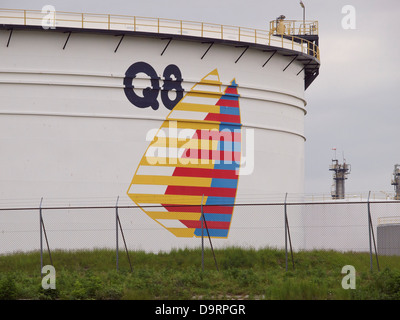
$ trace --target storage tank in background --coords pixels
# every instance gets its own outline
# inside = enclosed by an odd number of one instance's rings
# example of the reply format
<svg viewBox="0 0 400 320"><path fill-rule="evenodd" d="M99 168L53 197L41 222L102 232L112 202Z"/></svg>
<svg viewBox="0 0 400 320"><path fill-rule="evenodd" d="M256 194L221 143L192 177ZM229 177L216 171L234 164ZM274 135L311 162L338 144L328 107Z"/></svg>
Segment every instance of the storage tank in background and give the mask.
<svg viewBox="0 0 400 320"><path fill-rule="evenodd" d="M377 231L377 244L378 254L383 255L400 255L400 217L383 217L379 218L378 222Z"/></svg>

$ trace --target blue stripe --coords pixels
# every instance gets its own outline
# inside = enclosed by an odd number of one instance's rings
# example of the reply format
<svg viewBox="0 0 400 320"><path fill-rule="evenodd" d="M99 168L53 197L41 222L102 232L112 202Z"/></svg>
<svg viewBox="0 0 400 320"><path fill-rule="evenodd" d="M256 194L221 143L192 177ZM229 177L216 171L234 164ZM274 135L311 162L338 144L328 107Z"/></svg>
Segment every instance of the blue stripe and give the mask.
<svg viewBox="0 0 400 320"><path fill-rule="evenodd" d="M230 222L232 217L232 214L220 214L204 213L205 219L207 221L217 221Z"/></svg>
<svg viewBox="0 0 400 320"><path fill-rule="evenodd" d="M234 100L238 101L238 100L240 96L237 94L225 94L219 99L226 100Z"/></svg>
<svg viewBox="0 0 400 320"><path fill-rule="evenodd" d="M208 229L209 235L212 237L227 237L228 235L228 229ZM194 234L197 236L201 236L201 228L199 228L195 230ZM206 227L203 231L204 237L206 237L208 236Z"/></svg>
<svg viewBox="0 0 400 320"><path fill-rule="evenodd" d="M241 128L242 124L220 124L219 127L219 131L234 133L239 133L241 132Z"/></svg>
<svg viewBox="0 0 400 320"><path fill-rule="evenodd" d="M221 124L230 125L236 125L237 123L237 126L241 127L242 125L243 124L239 124L236 122L221 122Z"/></svg>
<svg viewBox="0 0 400 320"><path fill-rule="evenodd" d="M241 142L223 141L218 141L217 151L218 150L223 151L235 151L240 152L241 150ZM233 150L232 149L233 146Z"/></svg>
<svg viewBox="0 0 400 320"><path fill-rule="evenodd" d="M225 170L235 170L240 167L240 163L236 164L238 165L235 164L235 166L231 163L232 164L227 165L229 164L216 164L214 165L214 169Z"/></svg>
<svg viewBox="0 0 400 320"><path fill-rule="evenodd" d="M211 187L218 188L237 188L237 179L225 179L213 178L211 183Z"/></svg>
<svg viewBox="0 0 400 320"><path fill-rule="evenodd" d="M215 160L214 169L231 170L235 170L239 168L240 166L240 162L233 161L231 160L227 161Z"/></svg>
<svg viewBox="0 0 400 320"><path fill-rule="evenodd" d="M206 205L234 205L235 199L236 198L220 197L216 197L210 196L207 198ZM238 180L233 180L236 181Z"/></svg>
<svg viewBox="0 0 400 320"><path fill-rule="evenodd" d="M237 84L235 79L234 78L229 86L229 88L234 88L238 87L238 84Z"/></svg>
<svg viewBox="0 0 400 320"><path fill-rule="evenodd" d="M220 114L238 115L240 115L240 113L239 108L232 107L220 106Z"/></svg>

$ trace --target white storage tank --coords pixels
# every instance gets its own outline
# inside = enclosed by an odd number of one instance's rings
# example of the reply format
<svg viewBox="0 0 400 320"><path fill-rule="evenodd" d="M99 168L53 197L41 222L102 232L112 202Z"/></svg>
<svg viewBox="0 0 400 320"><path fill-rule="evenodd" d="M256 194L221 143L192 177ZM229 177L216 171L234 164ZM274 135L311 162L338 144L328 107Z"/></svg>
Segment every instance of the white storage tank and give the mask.
<svg viewBox="0 0 400 320"><path fill-rule="evenodd" d="M125 205L162 205L162 209L143 210L142 223L154 226L153 236L167 239L157 244L165 247L187 245L189 241L181 238L198 236L200 212L165 216L169 205L221 205L229 208L223 212L205 211L214 237L224 239L223 245L240 244L259 246L283 244L281 237L269 236L264 230L248 232L247 227L266 226L283 228L283 221L265 213L265 209L254 207L239 207L229 209L233 204L264 201L264 195L302 194L304 190L304 142L305 90L317 76L320 65L316 21L308 22L314 34L302 33L294 21L289 21L291 34L275 35L275 31L260 30L172 20L104 15L57 13L53 28L42 28L42 12L8 10L1 13L0 28L0 146L2 154L0 161L0 198L5 199L32 199L28 206L37 206L40 199L64 199L62 205L73 204L76 199L94 198L117 198ZM228 137L205 146L199 145L201 138L195 136L196 130L228 131ZM191 166L181 160L185 157L209 162ZM207 156L188 155L188 150L207 150ZM230 166L220 158L225 151L232 157ZM302 230L294 227L292 237L302 239ZM299 226L302 220L299 214L290 224ZM172 166L172 157L181 165ZM156 162L144 165L151 157ZM175 133L177 144L171 145ZM169 161L161 164L160 156Z"/></svg>

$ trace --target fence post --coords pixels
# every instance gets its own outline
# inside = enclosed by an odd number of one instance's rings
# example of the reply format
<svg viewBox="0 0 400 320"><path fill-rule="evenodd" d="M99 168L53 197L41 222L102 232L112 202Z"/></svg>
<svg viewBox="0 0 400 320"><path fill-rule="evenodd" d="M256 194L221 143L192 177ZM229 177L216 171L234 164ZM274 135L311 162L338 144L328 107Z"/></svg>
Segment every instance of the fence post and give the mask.
<svg viewBox="0 0 400 320"><path fill-rule="evenodd" d="M369 191L368 198L368 203L367 201L368 209L368 219L369 239L370 259L370 268L371 272L373 270L372 251L372 242L373 240L375 253L376 258L377 266L378 271L380 271L379 263L378 258L376 246L375 238L374 234L372 221L370 207L370 195L371 191Z"/></svg>
<svg viewBox="0 0 400 320"><path fill-rule="evenodd" d="M202 271L204 271L204 219L203 208L203 204L204 194L202 195L201 208L201 238L202 256Z"/></svg>
<svg viewBox="0 0 400 320"><path fill-rule="evenodd" d="M117 198L115 210L116 228L116 266L117 272L119 269L119 247L118 238L119 234L118 229L118 205L119 195Z"/></svg>
<svg viewBox="0 0 400 320"><path fill-rule="evenodd" d="M370 205L370 193L369 191L367 203L368 213L368 226L369 242L370 260L370 268L371 272L373 270L372 253L371 233L371 228Z"/></svg>
<svg viewBox="0 0 400 320"><path fill-rule="evenodd" d="M212 253L213 253L214 260L217 272L219 270L215 254L211 239L211 238L207 224L204 213L203 209L203 205L204 193L202 197L201 208L201 212L202 230L202 234L201 239L202 237L202 269L204 272L204 227L205 227L209 241Z"/></svg>
<svg viewBox="0 0 400 320"><path fill-rule="evenodd" d="M285 232L285 260L286 272L288 269L288 259L287 242L287 192L285 195L284 210L284 214Z"/></svg>
<svg viewBox="0 0 400 320"><path fill-rule="evenodd" d="M130 258L129 253L126 242L124 234L121 223L119 218L118 209L118 204L119 196L117 197L116 210L116 243L117 251L116 249L117 263L117 270L119 270L119 255L118 250L119 252L118 243L118 227L119 227L124 245L126 253L130 267L131 272L133 272L132 264Z"/></svg>
<svg viewBox="0 0 400 320"><path fill-rule="evenodd" d="M53 263L51 253L49 246L47 235L43 220L42 215L42 202L43 198L42 196L39 208L40 224L40 250L41 270L41 277L43 274L42 275L43 263L43 232L44 234L46 243L49 256L51 265L53 265Z"/></svg>
<svg viewBox="0 0 400 320"><path fill-rule="evenodd" d="M284 210L285 230L285 254L286 272L288 269L288 253L287 244L289 239L289 242L291 254L292 263L293 267L293 271L295 269L294 264L293 252L292 247L290 232L288 220L287 215L287 194L288 196L287 192L285 195Z"/></svg>
<svg viewBox="0 0 400 320"><path fill-rule="evenodd" d="M40 227L40 263L41 267L40 272L42 278L43 260L43 247L42 224L42 202L43 198L42 196L40 203L39 209Z"/></svg>

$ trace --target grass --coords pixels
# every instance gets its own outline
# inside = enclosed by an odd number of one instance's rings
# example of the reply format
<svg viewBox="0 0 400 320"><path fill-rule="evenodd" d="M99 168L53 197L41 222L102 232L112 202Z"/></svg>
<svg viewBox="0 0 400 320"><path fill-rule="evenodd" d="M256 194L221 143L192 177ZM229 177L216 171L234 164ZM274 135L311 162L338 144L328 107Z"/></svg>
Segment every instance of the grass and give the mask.
<svg viewBox="0 0 400 320"><path fill-rule="evenodd" d="M105 299L139 300L148 299L252 299L287 300L291 299L304 300L349 300L400 299L400 256L379 256L381 271L370 271L369 253L362 253L326 251L302 251L294 253L295 269L293 270L289 255L289 270L285 269L285 251L267 248L258 250L233 248L215 250L219 271L215 267L213 256L210 250L205 250L205 270L201 270L201 250L197 249L172 250L169 254L161 252L157 254L138 251L129 252L133 266L132 273L125 252L121 251L119 255L120 270L116 271L116 259L114 250L98 249L87 251L52 251L52 257L56 273L56 289L43 290L40 272L40 252L17 253L0 255L0 299L58 299L62 300ZM341 284L344 276L341 272L343 265L354 265L356 272L356 289L343 289ZM44 264L49 264L49 258L46 254Z"/></svg>

